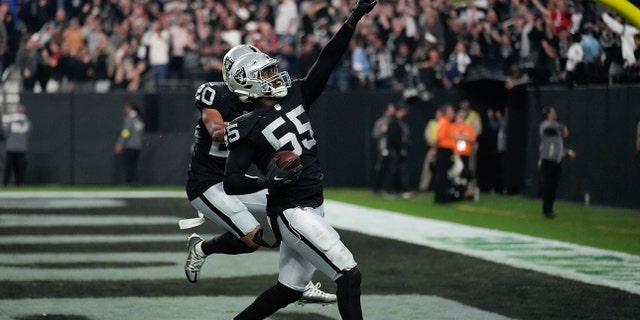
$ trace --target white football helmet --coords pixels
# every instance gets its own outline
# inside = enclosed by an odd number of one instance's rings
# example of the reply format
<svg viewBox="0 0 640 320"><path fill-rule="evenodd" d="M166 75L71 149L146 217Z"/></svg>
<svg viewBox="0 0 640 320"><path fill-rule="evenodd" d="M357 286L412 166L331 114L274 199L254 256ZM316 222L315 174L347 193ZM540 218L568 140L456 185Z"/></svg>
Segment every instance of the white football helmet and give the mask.
<svg viewBox="0 0 640 320"><path fill-rule="evenodd" d="M222 73L224 82L228 85L227 81L228 77L228 73L231 67L235 61L243 55L249 53L257 53L261 52L259 49L252 45L244 44L240 44L232 48L224 55L223 60L223 67L224 69Z"/></svg>
<svg viewBox="0 0 640 320"><path fill-rule="evenodd" d="M278 72L278 61L263 53L249 53L240 57L230 68L227 83L229 90L235 93L241 101L247 102L252 98L261 98L266 97L281 98L286 96L291 85L291 79L287 71Z"/></svg>

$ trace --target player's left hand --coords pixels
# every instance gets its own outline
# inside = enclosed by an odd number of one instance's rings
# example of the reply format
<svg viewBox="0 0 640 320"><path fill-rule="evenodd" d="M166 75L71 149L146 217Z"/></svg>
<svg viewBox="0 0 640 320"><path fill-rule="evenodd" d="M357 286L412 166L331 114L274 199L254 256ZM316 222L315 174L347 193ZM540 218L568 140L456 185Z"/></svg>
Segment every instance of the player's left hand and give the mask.
<svg viewBox="0 0 640 320"><path fill-rule="evenodd" d="M302 165L300 165L293 167L290 163L280 168L275 163L271 164L267 173L264 178L266 183L268 187L278 187L289 183L298 179L302 171ZM291 163L294 161L292 159Z"/></svg>

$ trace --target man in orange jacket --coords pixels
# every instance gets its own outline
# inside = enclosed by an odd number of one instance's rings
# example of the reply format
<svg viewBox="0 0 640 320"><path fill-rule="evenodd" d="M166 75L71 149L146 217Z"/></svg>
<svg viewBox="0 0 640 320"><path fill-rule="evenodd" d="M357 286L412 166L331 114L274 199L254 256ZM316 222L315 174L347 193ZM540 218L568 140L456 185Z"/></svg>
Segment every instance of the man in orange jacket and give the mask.
<svg viewBox="0 0 640 320"><path fill-rule="evenodd" d="M443 111L443 115L438 122L436 136L436 144L437 148L436 155L434 181L434 201L437 203L446 203L451 201L452 199L450 195L450 181L448 177L448 170L451 168L452 164L453 151L456 143L451 134L450 129L454 115L454 109L452 105L448 104L442 107Z"/></svg>

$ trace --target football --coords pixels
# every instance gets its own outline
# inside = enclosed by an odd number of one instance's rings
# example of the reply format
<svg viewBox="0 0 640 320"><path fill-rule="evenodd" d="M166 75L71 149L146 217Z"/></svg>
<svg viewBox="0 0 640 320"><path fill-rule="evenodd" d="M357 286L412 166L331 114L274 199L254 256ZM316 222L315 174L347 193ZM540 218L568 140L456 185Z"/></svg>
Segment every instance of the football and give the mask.
<svg viewBox="0 0 640 320"><path fill-rule="evenodd" d="M277 151L273 158L275 160L275 164L280 168L285 168L291 161L291 163L288 168L293 168L298 166L301 164L301 160L299 156L295 153L293 151L287 150Z"/></svg>

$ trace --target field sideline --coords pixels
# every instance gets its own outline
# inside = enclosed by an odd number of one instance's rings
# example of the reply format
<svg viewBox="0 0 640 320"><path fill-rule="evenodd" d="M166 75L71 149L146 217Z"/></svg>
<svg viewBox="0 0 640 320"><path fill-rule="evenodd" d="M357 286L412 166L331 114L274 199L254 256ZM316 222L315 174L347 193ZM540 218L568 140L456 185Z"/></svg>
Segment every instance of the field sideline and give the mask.
<svg viewBox="0 0 640 320"><path fill-rule="evenodd" d="M477 218L491 224L491 205L500 205L499 198L482 197L479 203L462 203L444 208L426 205L430 196L422 195L413 199L392 201L372 198L366 190L328 189L328 200L326 204L327 219L338 228L358 259L365 275L363 303L367 319L403 319L423 315L429 319L604 319L640 319L640 256L626 253L625 246L612 250L599 249L583 244L475 226ZM247 256L227 257L205 264L204 273L210 278L194 286L187 283L181 271L184 255L184 231L177 230L177 219L195 215L179 189L148 189L92 188L60 191L55 189L0 192L0 289L0 319L22 320L39 319L228 319L274 280L277 252L264 250L250 256L253 263L246 264ZM269 319L337 319L336 306L291 306ZM460 219L469 214L470 222L463 224L393 212L384 207L392 207L401 211L411 210L412 205L419 209L413 215L448 215ZM558 223L563 220L538 222L528 215L534 208L516 213L516 220L530 219L532 225ZM638 240L637 229L627 226L631 233L608 227L609 233ZM340 197L348 197L352 203L368 197L366 205L381 208L370 209L345 203ZM210 223L195 230L206 235L217 232ZM336 288L321 275L316 275L328 292ZM606 212L636 217L638 213L630 210L611 211ZM598 208L588 207L588 216L601 215ZM519 199L525 207L537 204L529 199ZM500 213L509 229L510 215ZM558 299L569 306L548 305ZM570 204L560 204L564 211ZM514 201L505 197L503 203Z"/></svg>

